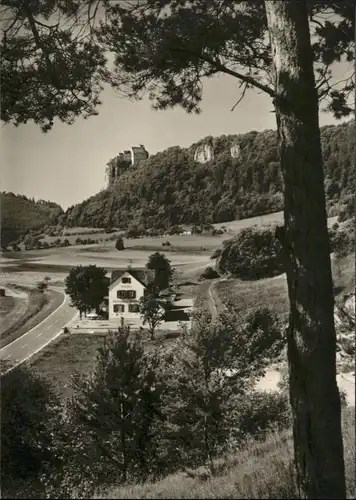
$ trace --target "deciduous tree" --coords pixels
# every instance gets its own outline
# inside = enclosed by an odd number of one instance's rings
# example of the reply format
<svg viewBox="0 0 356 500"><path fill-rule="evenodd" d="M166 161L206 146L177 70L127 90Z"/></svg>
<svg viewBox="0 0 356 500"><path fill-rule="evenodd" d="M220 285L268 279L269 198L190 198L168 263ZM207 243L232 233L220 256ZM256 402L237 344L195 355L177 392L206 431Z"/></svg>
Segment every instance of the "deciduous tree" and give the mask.
<svg viewBox="0 0 356 500"><path fill-rule="evenodd" d="M77 308L81 315L83 312L87 312L93 309L99 312L100 305L108 292L108 280L106 277L106 270L91 264L90 266L79 266L72 268L65 280L65 293L69 295L71 299L71 305Z"/></svg>
<svg viewBox="0 0 356 500"><path fill-rule="evenodd" d="M122 237L118 237L116 241L115 248L120 251L124 250L125 246L124 248L124 242Z"/></svg>
<svg viewBox="0 0 356 500"><path fill-rule="evenodd" d="M40 282L39 282L36 287L37 291L40 291L38 292L43 293L48 290L48 282L44 280Z"/></svg>
<svg viewBox="0 0 356 500"><path fill-rule="evenodd" d="M207 465L211 472L215 472L214 461L222 451L226 451L231 439L239 439L239 430L237 424L239 417L239 407L252 389L257 377L262 376L265 368L283 346L283 337L270 311L262 310L241 320L230 306L216 321L212 322L210 315L199 310L193 315L191 331L184 334L174 348L173 357L168 366L166 379L171 389L171 400L166 402L166 410L171 430L170 438L172 447L176 448L181 461L190 464Z"/></svg>
<svg viewBox="0 0 356 500"><path fill-rule="evenodd" d="M140 311L143 322L145 324L147 323L149 327L149 331L152 341L154 338L155 332L157 327L161 324L164 319L165 315L165 303L159 296L157 292L151 291L149 290L140 300Z"/></svg>
<svg viewBox="0 0 356 500"><path fill-rule="evenodd" d="M170 261L165 255L159 252L155 252L149 256L149 259L146 266L148 270L149 269L154 271L154 278L153 283L159 291L168 288L172 278L173 270L171 266Z"/></svg>

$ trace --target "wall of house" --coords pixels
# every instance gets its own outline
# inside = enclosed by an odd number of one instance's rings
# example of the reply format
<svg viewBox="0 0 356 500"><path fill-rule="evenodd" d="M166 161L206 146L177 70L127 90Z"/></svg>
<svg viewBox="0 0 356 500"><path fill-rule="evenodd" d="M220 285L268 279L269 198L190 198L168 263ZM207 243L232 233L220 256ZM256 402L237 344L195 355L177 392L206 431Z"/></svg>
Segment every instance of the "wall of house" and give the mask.
<svg viewBox="0 0 356 500"><path fill-rule="evenodd" d="M145 287L133 277L128 273L124 273L114 285L109 287L109 319L119 319L122 317L127 320L132 319L140 319L140 313L129 312L129 304L138 304L139 300L144 294ZM125 291L133 290L136 291L136 295L135 299L123 299L117 297L117 292L122 290ZM126 311L122 312L114 312L114 305L124 305ZM122 278L130 278L132 283L122 283Z"/></svg>

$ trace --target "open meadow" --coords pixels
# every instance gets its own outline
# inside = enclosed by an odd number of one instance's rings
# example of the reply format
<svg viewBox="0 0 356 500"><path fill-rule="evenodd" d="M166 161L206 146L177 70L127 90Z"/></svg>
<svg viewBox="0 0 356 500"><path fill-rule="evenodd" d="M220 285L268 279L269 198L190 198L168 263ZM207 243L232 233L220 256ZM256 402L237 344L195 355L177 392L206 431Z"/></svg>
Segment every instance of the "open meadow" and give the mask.
<svg viewBox="0 0 356 500"><path fill-rule="evenodd" d="M3 255L2 270L8 272L39 271L43 272L66 273L75 265L96 265L104 267L109 271L117 268L124 267L129 264L133 267L143 267L146 263L150 254L156 251L164 252L174 267L187 266L188 274L195 267L203 270L205 265L209 265L210 257L214 250L221 247L223 241L231 237L242 229L248 227L282 223L283 219L283 212L277 212L272 214L224 223L214 224L215 228L226 227L228 233L217 235L206 234L200 235L174 235L162 237L145 237L134 239L124 238L124 251L116 251L114 240L100 242L96 244L84 245L73 245L64 247L16 252L5 252ZM93 232L94 228L68 228L62 232L71 234L67 239L76 238L78 233ZM103 230L97 229L92 238L109 237ZM336 221L336 216L328 219L329 227ZM163 247L163 241L170 241L171 247ZM56 239L56 237L46 237L51 239Z"/></svg>
<svg viewBox="0 0 356 500"><path fill-rule="evenodd" d="M281 317L286 318L289 308L288 293L286 275L282 274L274 277L261 280L247 281L232 278L219 280L214 283L211 290L215 300L218 310L221 310L224 304L228 301L232 301L235 305L238 311L246 312L257 307L267 307L271 309ZM334 279L335 294L337 295L354 291L355 285L355 262L354 255L352 254L337 260L331 255L333 281Z"/></svg>
<svg viewBox="0 0 356 500"><path fill-rule="evenodd" d="M243 281L235 279L229 279L218 281L214 283L212 291L218 310L221 310L224 304L228 301L233 302L237 310L245 313L257 307L266 307L272 310L280 316L285 318L288 312L289 307L287 286L286 275L285 274L270 278L254 281Z"/></svg>
<svg viewBox="0 0 356 500"><path fill-rule="evenodd" d="M149 256L154 250L143 250L132 247L120 252L116 250L113 245L104 249L98 245L92 245L85 247L72 247L52 248L44 250L35 250L13 254L7 253L2 266L2 272L9 272L33 271L35 270L44 272L59 271L65 272L74 266L79 265L95 265L104 267L109 271L117 268L124 267L130 264L133 267L144 267L147 262ZM171 252L164 249L159 249L171 260L172 266L188 264L208 262L210 258L210 252L191 252L182 250L181 252Z"/></svg>
<svg viewBox="0 0 356 500"><path fill-rule="evenodd" d="M233 234L239 231L244 228L256 226L260 227L264 225L276 224L283 225L283 211L268 214L245 219L231 221L222 223L217 223L213 226L217 228L225 227L227 230L227 234ZM328 225L329 227L337 221L337 216L333 216L328 218Z"/></svg>

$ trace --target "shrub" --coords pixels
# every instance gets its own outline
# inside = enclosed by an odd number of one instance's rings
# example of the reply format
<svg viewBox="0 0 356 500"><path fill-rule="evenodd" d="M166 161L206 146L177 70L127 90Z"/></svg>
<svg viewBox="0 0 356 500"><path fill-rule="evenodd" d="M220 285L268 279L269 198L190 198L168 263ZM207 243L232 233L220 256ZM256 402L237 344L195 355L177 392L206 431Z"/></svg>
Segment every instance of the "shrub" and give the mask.
<svg viewBox="0 0 356 500"><path fill-rule="evenodd" d="M355 354L355 342L354 338L344 338L342 341L342 347L344 351L347 355L354 356Z"/></svg>
<svg viewBox="0 0 356 500"><path fill-rule="evenodd" d="M115 248L119 251L121 251L125 249L124 244L123 238L122 237L118 237L116 241Z"/></svg>
<svg viewBox="0 0 356 500"><path fill-rule="evenodd" d="M216 258L220 257L222 250L221 248L218 248L214 250L210 258L213 259L218 259Z"/></svg>
<svg viewBox="0 0 356 500"><path fill-rule="evenodd" d="M20 251L20 247L17 245L19 244L13 243L11 246L12 251L17 251L15 252Z"/></svg>
<svg viewBox="0 0 356 500"><path fill-rule="evenodd" d="M219 273L213 268L214 267L208 266L203 272L200 277L200 279L214 279L219 277Z"/></svg>
<svg viewBox="0 0 356 500"><path fill-rule="evenodd" d="M238 424L237 426L240 439L244 439L249 436L263 438L267 433L273 429L281 430L288 427L291 423L291 414L287 391L276 391L272 392L254 391L246 396L241 402L237 410L238 414Z"/></svg>
<svg viewBox="0 0 356 500"><path fill-rule="evenodd" d="M175 226L171 226L167 231L167 234L172 235L178 235L184 232L184 231L183 227L178 225L173 225Z"/></svg>
<svg viewBox="0 0 356 500"><path fill-rule="evenodd" d="M202 228L200 226L194 225L193 224L191 231L192 236L194 234L201 234L202 232Z"/></svg>
<svg viewBox="0 0 356 500"><path fill-rule="evenodd" d="M164 247L167 246L171 246L171 245L170 241L164 241L166 242L162 242L162 246Z"/></svg>
<svg viewBox="0 0 356 500"><path fill-rule="evenodd" d="M223 243L221 254L217 262L217 270L221 273L229 272L237 277L244 279L257 280L276 275L281 274L284 270L281 245L275 236L275 229L272 227L257 227L255 228L244 228L233 238Z"/></svg>
<svg viewBox="0 0 356 500"><path fill-rule="evenodd" d="M355 219L351 219L342 225L341 225L336 228L336 223L329 231L329 236L330 246L331 252L335 252L337 257L341 257L345 256L354 251L355 244L355 240L354 223Z"/></svg>

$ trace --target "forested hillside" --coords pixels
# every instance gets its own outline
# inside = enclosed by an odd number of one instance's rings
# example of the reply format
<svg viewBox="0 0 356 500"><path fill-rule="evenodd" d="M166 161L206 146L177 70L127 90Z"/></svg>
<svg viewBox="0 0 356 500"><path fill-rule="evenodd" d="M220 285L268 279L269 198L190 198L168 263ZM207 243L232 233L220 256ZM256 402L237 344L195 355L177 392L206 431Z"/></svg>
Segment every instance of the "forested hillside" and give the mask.
<svg viewBox="0 0 356 500"><path fill-rule="evenodd" d="M281 210L283 202L282 181L279 165L276 131L268 130L260 133L253 131L243 135L222 136L217 138L208 137L188 148L172 147L149 158L139 168L133 169L123 175L116 184L81 203L69 208L62 223L70 227L79 226L103 227L108 226L124 228L134 224L148 228L163 228L182 223L214 223L255 216ZM355 146L355 125L353 121L341 125L323 127L321 131L325 168L325 183L329 215L339 213L343 206L352 203L355 180L353 162ZM211 146L215 157L205 164L194 162L194 152L203 145ZM231 157L232 146L237 150L236 157Z"/></svg>
<svg viewBox="0 0 356 500"><path fill-rule="evenodd" d="M41 200L37 201L30 199L23 195L16 195L12 193L0 192L1 210L1 245L3 248L22 237L28 230L35 229L39 229L47 225L52 225L57 224L58 218L63 213L63 209L57 204L53 202Z"/></svg>

